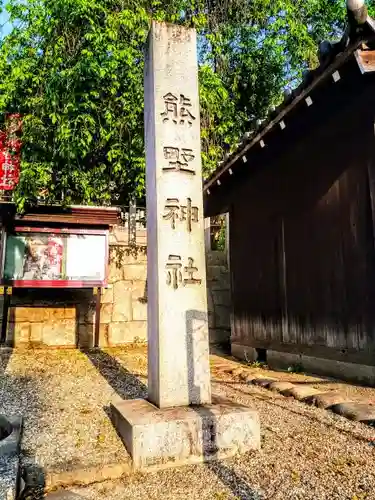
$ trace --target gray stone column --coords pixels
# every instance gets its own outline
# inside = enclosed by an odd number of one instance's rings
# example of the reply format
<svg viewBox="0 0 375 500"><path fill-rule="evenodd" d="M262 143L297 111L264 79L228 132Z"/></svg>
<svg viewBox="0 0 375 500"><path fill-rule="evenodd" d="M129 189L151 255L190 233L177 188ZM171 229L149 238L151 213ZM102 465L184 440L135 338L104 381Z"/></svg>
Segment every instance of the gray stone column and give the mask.
<svg viewBox="0 0 375 500"><path fill-rule="evenodd" d="M145 68L145 122L148 264L148 304L149 400L160 408L193 404L203 404L211 402L207 308L204 227L200 143L200 128L196 36L195 30L153 21L149 37Z"/></svg>
<svg viewBox="0 0 375 500"><path fill-rule="evenodd" d="M173 466L231 457L240 452L260 449L259 417L255 412L243 406L223 401L211 404L204 233L200 144L196 41L196 31L177 26L153 22L149 38L145 70L145 109L148 258L148 304L149 400L133 400L117 401L111 405L112 419L132 458L135 470Z"/></svg>

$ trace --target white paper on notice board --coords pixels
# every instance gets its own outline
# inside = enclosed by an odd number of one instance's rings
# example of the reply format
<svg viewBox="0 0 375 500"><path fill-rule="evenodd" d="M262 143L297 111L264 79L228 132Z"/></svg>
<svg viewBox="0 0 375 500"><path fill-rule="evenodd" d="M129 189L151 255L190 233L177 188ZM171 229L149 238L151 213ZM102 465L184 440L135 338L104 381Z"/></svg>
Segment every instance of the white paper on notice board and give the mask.
<svg viewBox="0 0 375 500"><path fill-rule="evenodd" d="M72 280L86 281L93 280L105 280L106 254L106 238L102 235L69 235L67 242L66 271L67 279Z"/></svg>

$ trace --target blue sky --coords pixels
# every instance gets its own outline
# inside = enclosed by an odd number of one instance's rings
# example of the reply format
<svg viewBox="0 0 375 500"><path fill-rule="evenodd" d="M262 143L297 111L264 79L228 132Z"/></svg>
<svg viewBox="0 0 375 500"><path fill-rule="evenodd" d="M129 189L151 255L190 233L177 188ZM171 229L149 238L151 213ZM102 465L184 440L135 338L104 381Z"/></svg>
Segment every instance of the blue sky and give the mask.
<svg viewBox="0 0 375 500"><path fill-rule="evenodd" d="M4 12L0 14L0 38L8 34L9 33L11 28L10 23L7 22L8 18L8 14L5 12ZM3 25L4 23L4 27Z"/></svg>

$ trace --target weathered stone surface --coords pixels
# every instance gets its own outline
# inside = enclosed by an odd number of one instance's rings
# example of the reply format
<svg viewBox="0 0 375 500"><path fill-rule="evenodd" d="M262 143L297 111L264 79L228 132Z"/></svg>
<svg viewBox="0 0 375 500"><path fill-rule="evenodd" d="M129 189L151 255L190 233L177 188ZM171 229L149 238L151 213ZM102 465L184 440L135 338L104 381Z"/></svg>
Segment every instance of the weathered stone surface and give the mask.
<svg viewBox="0 0 375 500"><path fill-rule="evenodd" d="M230 330L228 329L212 328L209 326L209 338L210 344L228 344L230 339ZM209 323L210 321L210 314L209 316Z"/></svg>
<svg viewBox="0 0 375 500"><path fill-rule="evenodd" d="M101 305L100 318L100 323L110 323L112 320L112 315L114 307L113 304L103 304Z"/></svg>
<svg viewBox="0 0 375 500"><path fill-rule="evenodd" d="M325 409L330 407L333 405L342 404L340 403L348 402L348 397L341 393L332 391L310 396L304 399L304 402Z"/></svg>
<svg viewBox="0 0 375 500"><path fill-rule="evenodd" d="M123 280L123 268L120 261L120 263L114 262L116 263L111 263L109 267L108 282L110 284L116 283L118 281Z"/></svg>
<svg viewBox="0 0 375 500"><path fill-rule="evenodd" d="M147 303L141 301L141 299L136 299L138 300L133 300L132 305L132 317L134 321L147 321Z"/></svg>
<svg viewBox="0 0 375 500"><path fill-rule="evenodd" d="M126 280L134 280L145 281L147 277L147 266L144 264L132 264L124 266L123 271L123 279Z"/></svg>
<svg viewBox="0 0 375 500"><path fill-rule="evenodd" d="M244 360L251 363L256 361L258 356L256 349L252 347L243 345L240 345L232 342L231 345L231 355L239 359Z"/></svg>
<svg viewBox="0 0 375 500"><path fill-rule="evenodd" d="M75 320L64 320L49 324L43 324L43 343L50 346L75 346L76 342L76 325Z"/></svg>
<svg viewBox="0 0 375 500"><path fill-rule="evenodd" d="M351 420L357 421L372 425L375 425L375 405L371 405L364 403L347 402L345 403L338 404L330 406L330 410L337 414L345 417Z"/></svg>
<svg viewBox="0 0 375 500"><path fill-rule="evenodd" d="M120 345L128 343L137 342L143 342L147 340L147 323L142 321L131 321L133 322L117 323L111 322L113 323L109 324L108 335L109 344L112 346Z"/></svg>
<svg viewBox="0 0 375 500"><path fill-rule="evenodd" d="M117 237L113 244L110 244L110 265L121 263L121 265L147 263L147 249L144 247L140 247L132 248L128 246L128 236L126 230L125 234L121 227L116 226L114 230ZM139 230L137 233L140 234Z"/></svg>
<svg viewBox="0 0 375 500"><path fill-rule="evenodd" d="M292 388L281 391L280 392L285 396L289 397L293 397L298 400L300 401L310 396L323 393L322 392L322 391L310 386L306 385L294 385Z"/></svg>
<svg viewBox="0 0 375 500"><path fill-rule="evenodd" d="M214 314L215 310L215 307L213 299L213 293L208 286L207 291L207 300L208 312Z"/></svg>
<svg viewBox="0 0 375 500"><path fill-rule="evenodd" d="M43 342L43 323L32 323L30 326L30 341L32 344L35 343L39 343Z"/></svg>
<svg viewBox="0 0 375 500"><path fill-rule="evenodd" d="M285 390L293 388L294 386L291 382L275 381L271 383L270 383L268 387L271 390L279 392L285 391Z"/></svg>
<svg viewBox="0 0 375 500"><path fill-rule="evenodd" d="M43 314L43 321L46 322L50 321L51 317L52 308L48 307L44 307L46 308L42 308Z"/></svg>
<svg viewBox="0 0 375 500"><path fill-rule="evenodd" d="M29 343L30 339L30 323L10 323L9 326L10 331L13 333L14 339L16 344L20 344Z"/></svg>
<svg viewBox="0 0 375 500"><path fill-rule="evenodd" d="M75 319L76 317L76 309L75 307L73 308L65 308L64 313L64 318L67 319Z"/></svg>
<svg viewBox="0 0 375 500"><path fill-rule="evenodd" d="M141 227L137 228L136 233L136 247L129 247L129 231L128 227L121 226L117 226L114 231L110 235L109 242L110 246L120 248L124 248L124 250L120 255L130 256L134 256L138 259L140 254L143 255L145 254L145 248L147 244L147 235L146 230Z"/></svg>
<svg viewBox="0 0 375 500"><path fill-rule="evenodd" d="M118 227L113 229L110 234L111 238L112 241L110 243L114 242L115 244L118 243L128 244L129 236L129 231L127 227L123 226L124 227Z"/></svg>
<svg viewBox="0 0 375 500"><path fill-rule="evenodd" d="M65 490L53 492L48 494L44 497L47 500L83 500L84 497L75 493L71 491L67 490L63 489ZM96 481L93 477L93 482L95 483ZM79 484L79 481L78 483L75 484Z"/></svg>
<svg viewBox="0 0 375 500"><path fill-rule="evenodd" d="M230 319L231 310L229 307L223 306L215 305L215 326L218 328L223 328L230 329L231 320Z"/></svg>
<svg viewBox="0 0 375 500"><path fill-rule="evenodd" d="M148 388L150 401L163 408L172 406L209 403L211 398L209 355L203 203L201 173L198 79L197 72L196 32L192 29L169 24L153 22L150 30L148 49L145 60L145 122L147 206L148 274L148 313L149 367ZM174 222L162 216L172 199L178 200L178 208L182 214L190 202L196 215L190 226L180 217ZM186 164L187 172L175 167L170 154L184 155L185 147L190 152ZM173 116L169 99L175 100L176 120Z"/></svg>
<svg viewBox="0 0 375 500"><path fill-rule="evenodd" d="M227 270L219 277L221 278L212 278L208 279L208 286L211 290L215 291L226 290L230 289L230 276L228 271Z"/></svg>
<svg viewBox="0 0 375 500"><path fill-rule="evenodd" d="M232 369L231 369L230 373L235 377L240 377L240 376L244 371L243 367L236 367Z"/></svg>
<svg viewBox="0 0 375 500"><path fill-rule="evenodd" d="M147 321L147 288L146 281L136 281L131 284L132 304L132 311L133 317L132 315L134 321Z"/></svg>
<svg viewBox="0 0 375 500"><path fill-rule="evenodd" d="M215 313L213 312L208 311L208 325L210 329L214 329L215 327Z"/></svg>
<svg viewBox="0 0 375 500"><path fill-rule="evenodd" d="M50 321L57 321L64 320L65 318L65 311L63 307L58 307L60 308L51 308L50 311ZM38 321L40 321L39 318Z"/></svg>
<svg viewBox="0 0 375 500"><path fill-rule="evenodd" d="M108 347L110 346L109 337L109 324L102 324L100 325L99 336L99 343L100 347Z"/></svg>
<svg viewBox="0 0 375 500"><path fill-rule="evenodd" d="M113 322L130 321L132 320L132 294L126 282L118 282L114 284L114 300L112 316L111 318Z"/></svg>
<svg viewBox="0 0 375 500"><path fill-rule="evenodd" d="M44 308L40 307L14 307L11 312L11 316L13 316L15 322L39 322L43 321L44 317Z"/></svg>
<svg viewBox="0 0 375 500"><path fill-rule="evenodd" d="M208 267L213 266L224 266L227 270L227 256L226 252L209 250L206 255Z"/></svg>
<svg viewBox="0 0 375 500"><path fill-rule="evenodd" d="M260 446L260 427L258 414L244 406L237 405L231 402L193 407L180 407L161 410L145 400L134 400L121 402L111 405L112 418L116 428L123 440L133 460L133 464L136 469L146 469L172 466L226 458L251 450L258 450Z"/></svg>
<svg viewBox="0 0 375 500"><path fill-rule="evenodd" d="M228 270L227 266L223 265L209 265L211 266L207 266L207 280L220 282L222 277L228 274Z"/></svg>
<svg viewBox="0 0 375 500"><path fill-rule="evenodd" d="M272 378L254 378L252 381L253 385L256 385L262 387L267 388L271 385L270 384L275 382L276 380Z"/></svg>
<svg viewBox="0 0 375 500"><path fill-rule="evenodd" d="M231 307L231 294L229 289L227 290L215 290L211 293L213 293L213 300L215 304L215 305L222 306L226 306L230 311Z"/></svg>
<svg viewBox="0 0 375 500"><path fill-rule="evenodd" d="M254 376L250 374L247 370L242 370L240 374L239 372L239 378L244 381L249 383L250 381L251 383L254 378Z"/></svg>
<svg viewBox="0 0 375 500"><path fill-rule="evenodd" d="M135 281L127 282L128 286L132 293L132 299L133 301L138 300L140 299L146 303L147 301L147 281L137 280L139 281Z"/></svg>
<svg viewBox="0 0 375 500"><path fill-rule="evenodd" d="M62 492L48 494L45 498L66 500L71 498L62 496L67 492L66 488L73 486L78 486L91 485L96 482L108 481L112 481L120 479L133 473L130 460L120 463L106 465L102 464L95 467L85 468L76 468L73 470L54 473L53 472L45 474L45 489L49 491L63 488ZM81 496L71 497L74 498L82 498Z"/></svg>
<svg viewBox="0 0 375 500"><path fill-rule="evenodd" d="M0 415L0 435L7 436L0 440L0 457L9 456L18 454L20 445L21 434L22 426L22 418L18 416L8 416Z"/></svg>
<svg viewBox="0 0 375 500"><path fill-rule="evenodd" d="M114 302L114 289L112 285L109 285L109 287L102 290L101 301L102 304L110 304Z"/></svg>

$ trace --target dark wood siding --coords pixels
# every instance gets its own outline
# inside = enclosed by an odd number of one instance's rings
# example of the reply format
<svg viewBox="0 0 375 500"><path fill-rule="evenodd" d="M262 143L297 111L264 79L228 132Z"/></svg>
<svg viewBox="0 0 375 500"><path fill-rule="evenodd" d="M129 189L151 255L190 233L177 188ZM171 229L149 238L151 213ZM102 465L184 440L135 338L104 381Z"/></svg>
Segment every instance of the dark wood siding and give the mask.
<svg viewBox="0 0 375 500"><path fill-rule="evenodd" d="M369 176L369 167L374 154L374 92L369 88L361 97L326 111L317 126L306 135L278 150L276 157L269 151L266 164L256 166L252 175L238 185L230 197L231 205L230 249L233 293L233 321L232 342L237 344L299 352L335 359L375 364L375 255Z"/></svg>

